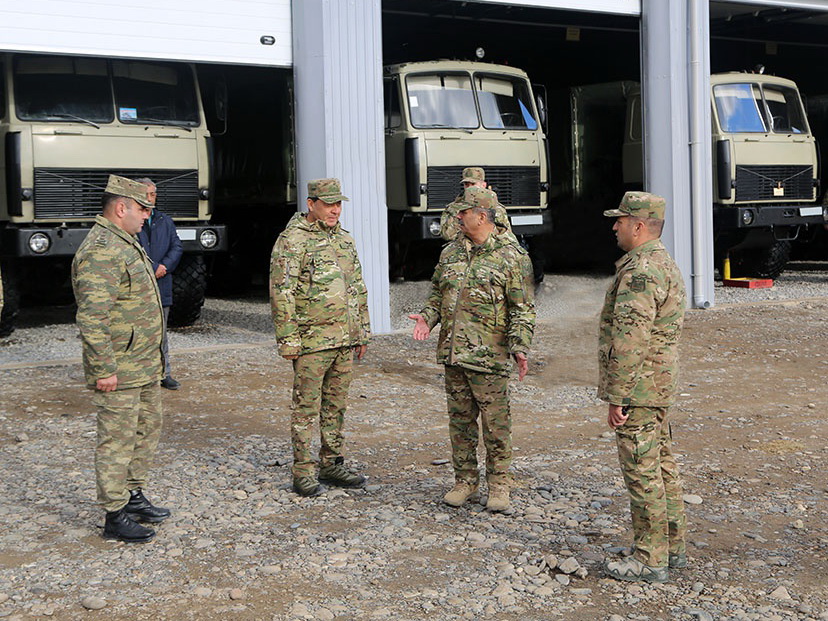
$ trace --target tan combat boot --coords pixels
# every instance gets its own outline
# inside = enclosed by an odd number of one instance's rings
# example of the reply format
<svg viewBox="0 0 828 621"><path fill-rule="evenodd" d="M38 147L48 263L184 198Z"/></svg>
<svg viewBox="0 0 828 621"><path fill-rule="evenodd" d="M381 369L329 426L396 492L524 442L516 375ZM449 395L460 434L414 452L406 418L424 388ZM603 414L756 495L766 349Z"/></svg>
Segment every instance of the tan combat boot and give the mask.
<svg viewBox="0 0 828 621"><path fill-rule="evenodd" d="M487 510L494 512L501 512L507 510L510 505L510 486L508 478L502 477L493 478L489 482L488 498L486 506Z"/></svg>
<svg viewBox="0 0 828 621"><path fill-rule="evenodd" d="M457 481L452 489L447 493L445 495L443 500L447 504L454 507L460 507L469 499L478 493L478 484L471 484L465 481Z"/></svg>

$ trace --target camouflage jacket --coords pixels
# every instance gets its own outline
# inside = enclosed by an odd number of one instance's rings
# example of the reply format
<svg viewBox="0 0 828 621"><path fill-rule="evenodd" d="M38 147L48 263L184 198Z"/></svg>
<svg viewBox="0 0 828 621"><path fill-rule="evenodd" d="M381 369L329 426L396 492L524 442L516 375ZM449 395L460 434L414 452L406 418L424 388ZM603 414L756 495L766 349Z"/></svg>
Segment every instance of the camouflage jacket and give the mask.
<svg viewBox="0 0 828 621"><path fill-rule="evenodd" d="M163 365L161 345L163 333L163 316L159 292L151 262L137 240L115 224L99 215L90 231L78 249L72 264L72 283L77 305L76 321L82 337L84 370L87 384L93 388L98 380L117 374L118 380L117 389L135 388L158 380L162 377Z"/></svg>
<svg viewBox="0 0 828 621"><path fill-rule="evenodd" d="M295 214L278 238L272 251L270 271L270 293L272 314L280 355L298 355L340 347L367 344L370 337L370 326L367 302L367 292L353 238L338 224L331 229L319 220L309 224L304 214Z"/></svg>
<svg viewBox="0 0 828 621"><path fill-rule="evenodd" d="M441 228L441 235L445 241L453 241L462 235L458 217L459 205L452 203L446 207L442 213L440 222ZM495 208L495 222L499 232L506 232L514 243L518 243L512 231L510 221L506 210L503 205L499 204ZM462 194L457 198L462 200Z"/></svg>
<svg viewBox="0 0 828 621"><path fill-rule="evenodd" d="M455 365L481 372L508 375L511 369L511 354L528 352L533 336L535 320L534 293L531 264L525 250L510 240L507 233L491 234L483 244L476 246L464 235L445 247L433 275L431 293L425 307L420 313L430 328L441 322L437 351L437 361L449 365Z"/></svg>
<svg viewBox="0 0 828 621"><path fill-rule="evenodd" d="M660 240L651 240L630 251L616 263L616 276L607 293L600 320L599 347L599 360L600 372L598 398L615 405L665 407L674 403L678 373L678 342L682 328L686 299L682 275Z"/></svg>

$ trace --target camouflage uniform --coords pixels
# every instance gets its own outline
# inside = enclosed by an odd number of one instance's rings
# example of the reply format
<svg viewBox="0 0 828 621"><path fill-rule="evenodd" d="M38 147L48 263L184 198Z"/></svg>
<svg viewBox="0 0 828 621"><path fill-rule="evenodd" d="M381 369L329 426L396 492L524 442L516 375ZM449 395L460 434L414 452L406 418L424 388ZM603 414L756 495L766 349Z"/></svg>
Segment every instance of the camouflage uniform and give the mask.
<svg viewBox="0 0 828 621"><path fill-rule="evenodd" d="M441 216L441 235L445 241L452 241L458 238L462 233L458 219L458 214L461 209L463 194L462 191L453 202L446 206ZM497 202L494 206L495 216L495 223L500 232L506 232L514 242L518 243L512 232L511 225L506 209L501 203ZM468 182L472 183L485 180L485 173L483 169L478 167L467 167L463 171L462 183Z"/></svg>
<svg viewBox="0 0 828 621"><path fill-rule="evenodd" d="M294 377L291 427L294 453L293 478L314 476L314 463L310 450L314 422L319 417L321 438L320 467L331 466L341 455L343 439L342 430L352 369L352 351L355 346L366 345L371 337L367 301L367 294L355 245L351 236L337 224L331 228L319 219L310 224L304 214L296 214L278 238L272 252L270 271L271 307L279 355L299 355L294 362ZM308 194L330 202L321 196L327 186L318 187L311 181Z"/></svg>
<svg viewBox="0 0 828 621"><path fill-rule="evenodd" d="M162 406L158 383L163 369L162 351L163 317L159 293L151 263L136 238L102 216L96 216L95 223L76 253L72 265L72 283L78 307L76 319L83 343L83 366L88 387L95 389L97 380L117 375L117 388L111 392L96 391L92 399L97 408L97 443L95 461L98 499L107 512L119 511L130 499L130 491L145 487L149 467L159 439L162 422ZM133 187L113 187L111 179L106 191L131 198L146 206L146 187L135 182L130 183L145 189L132 191Z"/></svg>
<svg viewBox="0 0 828 621"><path fill-rule="evenodd" d="M635 544L635 557L649 567L667 567L669 554L685 554L686 519L683 506L681 482L671 447L671 436L667 415L676 395L678 367L678 342L682 326L686 299L682 276L660 240L654 239L633 248L617 262L615 278L607 293L600 320L599 357L600 374L598 396L611 404L625 407L628 418L616 431L620 465L629 492ZM663 199L644 193L627 193L619 209L605 212L610 217L632 215L662 219L664 212Z"/></svg>
<svg viewBox="0 0 828 621"><path fill-rule="evenodd" d="M475 486L478 480L477 457L478 435L477 418L480 413L487 455L486 470L488 483L507 482L511 456L511 421L509 408L508 379L514 354L528 352L533 336L535 317L531 264L525 250L516 244L504 233L492 233L479 247L464 235L447 245L441 255L433 276L431 293L426 305L420 313L429 328L441 323L436 359L445 365L445 380L455 479ZM496 198L493 192L478 188L468 188L463 199L472 204L478 194Z"/></svg>

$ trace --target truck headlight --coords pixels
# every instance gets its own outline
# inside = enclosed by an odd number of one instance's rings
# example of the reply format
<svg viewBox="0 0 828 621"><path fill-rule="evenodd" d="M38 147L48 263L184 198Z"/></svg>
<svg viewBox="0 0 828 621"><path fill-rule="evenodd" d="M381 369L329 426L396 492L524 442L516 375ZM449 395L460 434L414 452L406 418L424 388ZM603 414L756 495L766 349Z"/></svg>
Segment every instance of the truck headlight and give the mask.
<svg viewBox="0 0 828 621"><path fill-rule="evenodd" d="M742 220L743 224L747 226L751 225L754 221L755 217L753 211L749 209L742 212Z"/></svg>
<svg viewBox="0 0 828 621"><path fill-rule="evenodd" d="M441 229L439 221L433 220L435 221L430 222L428 226L429 233L433 236L436 237L440 236L440 231Z"/></svg>
<svg viewBox="0 0 828 621"><path fill-rule="evenodd" d="M205 229L200 233L199 240L201 245L206 249L212 249L217 245L218 241L218 235L214 230L210 229Z"/></svg>
<svg viewBox="0 0 828 621"><path fill-rule="evenodd" d="M210 192L208 188L200 188L199 191L199 200L208 200L210 197Z"/></svg>
<svg viewBox="0 0 828 621"><path fill-rule="evenodd" d="M31 251L36 254L43 254L51 247L51 239L45 234L41 232L38 232L31 235L28 240L28 245Z"/></svg>

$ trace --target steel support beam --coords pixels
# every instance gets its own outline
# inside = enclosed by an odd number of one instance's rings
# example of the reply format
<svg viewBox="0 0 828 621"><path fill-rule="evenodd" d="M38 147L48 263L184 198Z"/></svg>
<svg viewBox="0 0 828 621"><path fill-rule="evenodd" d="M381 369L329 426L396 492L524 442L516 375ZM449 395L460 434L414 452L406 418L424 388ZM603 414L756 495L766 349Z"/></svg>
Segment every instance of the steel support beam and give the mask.
<svg viewBox="0 0 828 621"><path fill-rule="evenodd" d="M642 0L642 107L644 116L645 186L647 190L665 197L668 205L663 239L683 274L692 306L702 309L713 304L713 239L711 198L712 194L712 157L710 143L709 60L709 0Z"/></svg>
<svg viewBox="0 0 828 621"><path fill-rule="evenodd" d="M307 179L337 177L341 179L344 193L351 200L343 205L342 224L355 238L368 290L372 329L375 333L391 332L388 266L387 212L385 200L385 175L382 83L381 0L292 0L296 129L297 192L299 205L304 205Z"/></svg>

